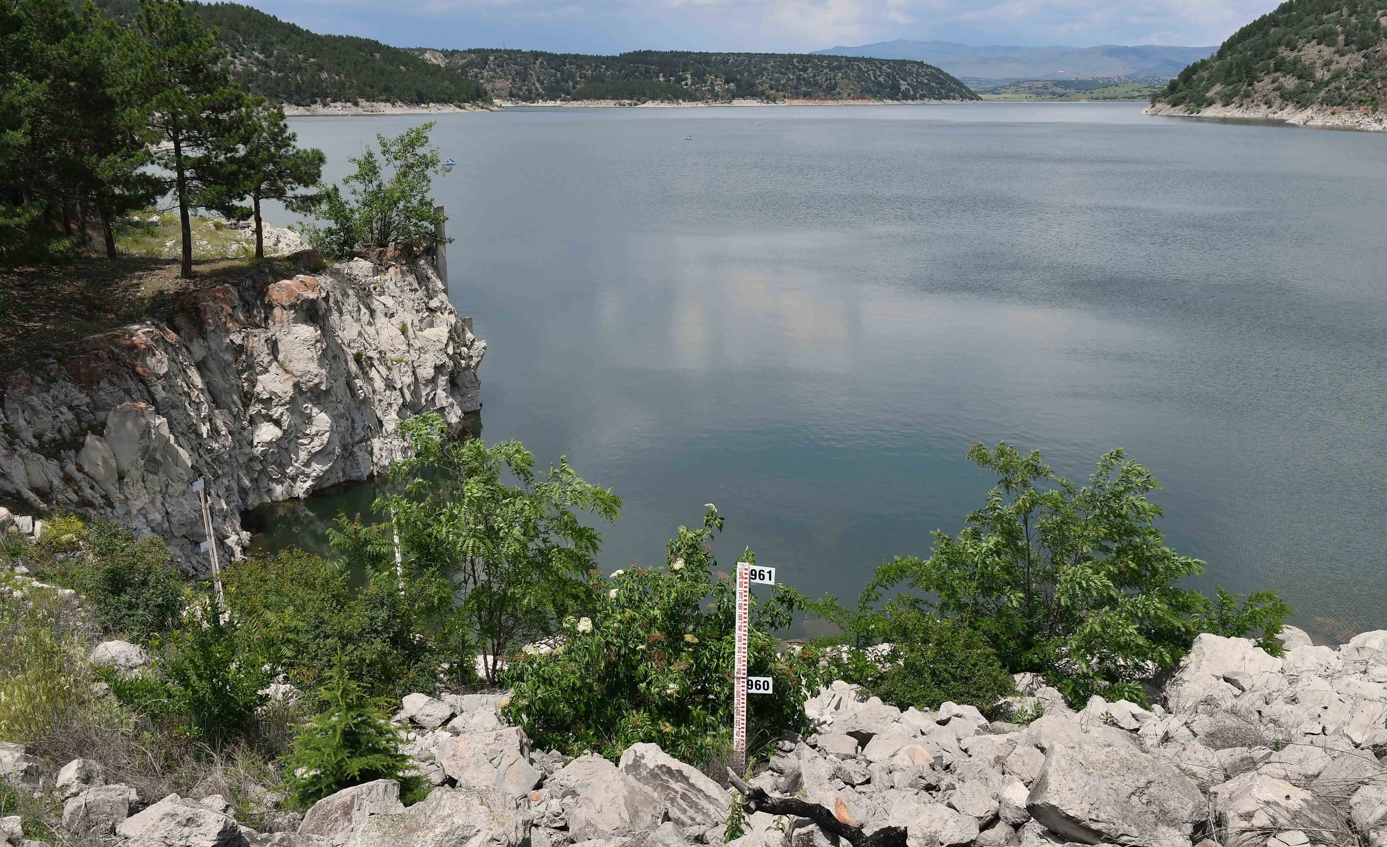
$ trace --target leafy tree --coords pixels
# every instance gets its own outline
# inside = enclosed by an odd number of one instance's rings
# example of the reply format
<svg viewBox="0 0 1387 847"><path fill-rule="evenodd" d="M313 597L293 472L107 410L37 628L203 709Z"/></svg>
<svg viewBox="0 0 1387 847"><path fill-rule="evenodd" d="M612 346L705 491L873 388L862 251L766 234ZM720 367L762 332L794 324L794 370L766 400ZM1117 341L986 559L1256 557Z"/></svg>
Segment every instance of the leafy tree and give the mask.
<svg viewBox="0 0 1387 847"><path fill-rule="evenodd" d="M246 100L238 152L224 162L226 173L218 182L225 187L218 209L233 218L249 217L254 221L256 258L264 259L262 200L280 200L297 207L307 205L310 199L296 194L299 189L312 188L318 184L326 156L318 149L301 149L296 146L297 135L288 129L282 106L266 103L261 97ZM249 198L251 205L247 208L236 205L244 198Z"/></svg>
<svg viewBox="0 0 1387 847"><path fill-rule="evenodd" d="M292 805L304 810L341 789L380 779L399 780L407 803L420 790L422 781L416 774L407 774L412 768L412 761L399 750L399 736L388 720L389 712L385 701L369 697L351 678L344 663L337 663L329 673L323 687L317 694L319 711L312 721L302 726L294 740L292 753L281 760Z"/></svg>
<svg viewBox="0 0 1387 847"><path fill-rule="evenodd" d="M448 580L459 596L456 611L449 614L451 632L472 632L486 653L485 670L488 681L496 681L496 659L523 640L551 633L559 620L590 593L589 573L596 568L600 534L580 520L579 512L589 512L604 520L616 519L621 502L615 494L583 481L563 459L544 476L536 475L533 456L517 441L489 445L478 439L450 440L443 418L433 414L414 417L402 424L414 454L392 467L391 478L400 487L386 493L372 506L378 514L394 516L406 573L417 579L429 573ZM395 579L393 532L389 525L366 528L357 523L335 537L338 549L354 561L363 561L384 579Z"/></svg>
<svg viewBox="0 0 1387 847"><path fill-rule="evenodd" d="M136 25L141 39L151 123L168 146L156 148L155 163L173 176L173 188L180 215L182 242L181 273L184 278L192 277L192 244L190 210L197 206L223 207L232 188L227 182L228 164L245 132L244 96L232 82L222 64L225 54L215 47L215 34L204 26L198 17L185 13L183 0L142 0Z"/></svg>
<svg viewBox="0 0 1387 847"><path fill-rule="evenodd" d="M651 741L685 762L706 763L726 755L731 743L736 587L726 573L713 577L717 563L710 546L725 521L710 505L699 530L682 527L668 545L664 568L629 567L593 584L586 603L565 619L563 648L544 654L532 651L513 656L504 678L515 690L503 713L539 745L573 753L591 749L615 760L632 744ZM805 674L818 663L814 651L781 652L775 632L788 626L805 598L779 584L765 604L752 600L748 649L748 674L773 677L773 693L749 698L748 753L754 757L774 744L782 731L804 732ZM755 557L748 549L741 560L754 563Z"/></svg>
<svg viewBox="0 0 1387 847"><path fill-rule="evenodd" d="M339 186L332 186L304 206L315 215L330 221L327 227L309 229L310 241L329 255L345 255L356 249L386 248L392 245L419 245L434 238L438 225L447 218L435 210L430 194L433 176L446 173L436 148L427 147L434 122L409 129L392 139L378 134L379 155L372 149L349 161L356 166L356 171L342 181L349 187L350 197L344 197Z"/></svg>

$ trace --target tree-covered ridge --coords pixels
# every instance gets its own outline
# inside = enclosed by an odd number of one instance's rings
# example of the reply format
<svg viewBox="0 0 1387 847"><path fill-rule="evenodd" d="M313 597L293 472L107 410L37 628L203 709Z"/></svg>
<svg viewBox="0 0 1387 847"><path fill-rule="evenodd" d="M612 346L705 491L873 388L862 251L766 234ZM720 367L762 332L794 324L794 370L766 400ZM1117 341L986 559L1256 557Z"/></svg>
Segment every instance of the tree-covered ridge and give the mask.
<svg viewBox="0 0 1387 847"><path fill-rule="evenodd" d="M1387 100L1387 27L1387 3L1382 0L1290 0L1238 31L1224 43L1213 57L1193 63L1152 99L1152 103L1184 108L1196 113L1215 105L1275 110L1317 108L1380 111Z"/></svg>
<svg viewBox="0 0 1387 847"><path fill-rule="evenodd" d="M458 51L429 49L417 51L432 62L461 71L470 79L480 83L493 98L510 101L620 100L721 101L750 98L772 101L795 100L978 100L977 95L957 79L930 65L914 61L788 54L637 51L612 57L513 50L475 49Z"/></svg>
<svg viewBox="0 0 1387 847"><path fill-rule="evenodd" d="M486 91L472 80L429 63L412 52L360 37L317 34L239 3L188 3L186 9L217 30L218 47L226 51L234 80L248 93L264 96L269 100L300 106L331 102L380 101L407 104L462 104L488 101ZM98 4L123 21L131 21L138 9L138 0L98 0Z"/></svg>

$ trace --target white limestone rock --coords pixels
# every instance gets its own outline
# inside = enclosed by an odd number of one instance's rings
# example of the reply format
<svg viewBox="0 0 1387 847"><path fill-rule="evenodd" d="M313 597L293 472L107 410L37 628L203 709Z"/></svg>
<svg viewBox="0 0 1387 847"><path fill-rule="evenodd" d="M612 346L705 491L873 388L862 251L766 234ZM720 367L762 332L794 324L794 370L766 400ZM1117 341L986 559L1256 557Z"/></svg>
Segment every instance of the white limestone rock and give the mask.
<svg viewBox="0 0 1387 847"><path fill-rule="evenodd" d="M382 814L390 815L403 813L405 808L399 799L400 785L396 780L382 779L346 788L320 800L306 813L297 831L300 836L318 836L333 845L345 844L353 828L373 815Z"/></svg>
<svg viewBox="0 0 1387 847"><path fill-rule="evenodd" d="M444 847L448 845L466 845L470 847L520 847L529 843L532 820L532 814L517 809L514 797L489 790L437 788L422 801L408 808L401 814L371 816L352 831L346 847Z"/></svg>
<svg viewBox="0 0 1387 847"><path fill-rule="evenodd" d="M471 733L446 739L439 744L436 756L440 766L459 786L490 790L517 797L538 786L544 774L531 763L529 740L521 728L511 727L489 732Z"/></svg>
<svg viewBox="0 0 1387 847"><path fill-rule="evenodd" d="M116 834L126 840L125 847L237 847L242 837L234 820L211 810L194 801L172 794L146 809L126 819L117 826Z"/></svg>

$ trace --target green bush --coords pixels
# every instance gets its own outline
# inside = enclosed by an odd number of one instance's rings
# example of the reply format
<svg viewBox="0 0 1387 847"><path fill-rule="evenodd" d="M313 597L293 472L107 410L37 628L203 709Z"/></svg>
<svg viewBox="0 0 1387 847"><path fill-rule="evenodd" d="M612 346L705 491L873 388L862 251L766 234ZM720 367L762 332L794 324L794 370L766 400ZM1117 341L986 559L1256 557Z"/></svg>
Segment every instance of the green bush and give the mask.
<svg viewBox="0 0 1387 847"><path fill-rule="evenodd" d="M245 626L244 637L255 661L285 675L301 690L310 691L322 687L330 670L339 664L372 695L398 697L417 691L431 694L438 689L440 664L449 664L448 684L462 687L476 682L471 641L450 626L434 624L439 607L449 605L448 588L427 572L407 575L404 596L393 571L372 578L364 588L352 588L346 567L297 550L233 564L223 575L228 605Z"/></svg>
<svg viewBox="0 0 1387 847"><path fill-rule="evenodd" d="M938 709L943 702L972 705L985 712L992 710L1001 699L1015 693L1013 680L984 636L954 620L942 620L919 610L901 610L890 616L889 639L893 646L883 659L887 668L868 681L867 690L884 701L900 708Z"/></svg>
<svg viewBox="0 0 1387 847"><path fill-rule="evenodd" d="M297 733L292 753L281 760L292 806L306 810L319 800L345 788L379 779L391 779L401 782L403 800L407 803L422 798L422 780L416 775L406 773L412 769L412 761L398 750L398 731L389 723L387 702L369 697L350 678L343 665L338 664L328 674L325 685L317 694L320 712Z"/></svg>
<svg viewBox="0 0 1387 847"><path fill-rule="evenodd" d="M669 543L665 568L630 567L591 584L586 614L564 619L565 645L551 653L514 656L503 680L515 689L503 711L509 720L524 727L537 746L578 754L590 749L615 760L634 743L652 742L684 762L704 763L726 754L731 740L733 682L735 589L727 575L711 578L716 564L710 546L714 533L722 528L723 518L710 506L700 530L679 529L678 537ZM803 664L812 661L809 655L780 654L774 632L788 626L803 597L777 585L771 601L753 605L748 658L748 674L774 677L773 694L749 698L748 749L753 757L775 742L782 731L805 731ZM749 550L744 560L755 561Z"/></svg>
<svg viewBox="0 0 1387 847"><path fill-rule="evenodd" d="M113 523L101 521L86 525L71 516L52 521L42 543L33 552L40 559L35 570L40 578L74 589L89 601L103 630L111 636L120 635L145 644L174 628L186 601L184 578L173 562L162 540L152 537L138 540L127 530Z"/></svg>
<svg viewBox="0 0 1387 847"><path fill-rule="evenodd" d="M16 743L28 743L42 737L73 714L86 708L94 698L89 687L94 680L85 661L91 638L82 628L71 602L60 596L57 591L19 583L9 573L0 573L0 740Z"/></svg>
<svg viewBox="0 0 1387 847"><path fill-rule="evenodd" d="M1284 654L1284 646L1276 636L1282 631L1286 619L1295 612L1275 591L1260 591L1246 597L1230 593L1216 585L1217 597L1208 601L1197 622L1201 632L1209 632L1228 637L1255 637L1258 646L1271 655L1280 657Z"/></svg>

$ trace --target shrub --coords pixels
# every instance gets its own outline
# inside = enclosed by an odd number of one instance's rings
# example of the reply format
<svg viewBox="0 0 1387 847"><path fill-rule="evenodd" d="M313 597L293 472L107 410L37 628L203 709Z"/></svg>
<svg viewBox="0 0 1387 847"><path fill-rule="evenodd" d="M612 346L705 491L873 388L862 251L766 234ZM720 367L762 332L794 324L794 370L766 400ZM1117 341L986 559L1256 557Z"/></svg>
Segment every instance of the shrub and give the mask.
<svg viewBox="0 0 1387 847"><path fill-rule="evenodd" d="M983 635L1010 672L1042 672L1072 700L1083 703L1091 694L1146 703L1140 681L1176 665L1203 626L1274 634L1289 609L1271 592L1263 592L1241 607L1223 596L1214 604L1198 593L1178 586L1179 580L1202 573L1203 563L1166 547L1156 523L1163 511L1146 498L1158 485L1152 474L1117 450L1103 456L1088 485L1082 488L1054 475L1037 451L1026 456L1003 442L993 451L977 443L969 451L970 458L999 477L984 507L968 515L965 528L955 537L939 531L931 558L902 557L883 565L862 594L856 612L835 611L860 647L883 640L891 625L889 617L873 610L885 590L903 583L918 595L932 596L936 614ZM903 597L901 608L923 608L921 601Z"/></svg>
<svg viewBox="0 0 1387 847"><path fill-rule="evenodd" d="M1261 591L1245 597L1227 592L1220 586L1216 586L1217 598L1209 601L1199 617L1198 624L1200 630L1228 637L1252 637L1255 633L1258 646L1271 655L1280 657L1284 654L1284 646L1276 636L1282 631L1286 619L1295 612L1275 591Z"/></svg>
<svg viewBox="0 0 1387 847"><path fill-rule="evenodd" d="M345 788L379 779L391 779L400 781L405 802L420 799L421 779L416 775L406 773L412 769L412 761L398 750L398 733L388 720L389 711L385 701L371 698L351 680L344 667L339 663L328 675L325 686L317 693L321 712L301 728L294 741L293 752L282 760L291 803L298 808L307 809L319 800Z"/></svg>
<svg viewBox="0 0 1387 847"><path fill-rule="evenodd" d="M448 683L464 686L476 682L471 644L464 634L444 624L433 623L452 603L447 584L428 572L407 575L403 596L393 570L371 578L363 589L351 588L348 570L342 565L296 550L234 564L223 574L228 605L245 625L243 636L255 661L283 673L301 690L310 691L323 686L329 669L340 663L371 695L399 697L417 691L431 694L438 689L440 664L449 663ZM350 551L350 558L368 555L360 551ZM352 536L359 541L364 530Z"/></svg>
<svg viewBox="0 0 1387 847"><path fill-rule="evenodd" d="M700 530L679 529L678 537L669 543L665 568L631 567L593 584L586 614L565 618L563 647L545 655L515 655L504 680L516 690L503 711L509 720L522 726L538 746L577 754L590 749L615 760L631 744L650 741L684 762L699 763L723 754L730 745L733 685L735 589L727 575L711 578L716 562L708 545L724 519L710 506ZM804 598L778 585L770 602L753 604L747 673L774 677L773 694L749 698L749 753L753 756L774 744L782 731L805 731L803 667L813 656L777 653L778 639L770 634L787 626Z"/></svg>
<svg viewBox="0 0 1387 847"><path fill-rule="evenodd" d="M36 570L40 577L74 589L89 600L104 631L145 643L174 628L186 601L182 574L173 563L163 541L155 537L136 540L128 530L109 522L96 522L88 526L75 518L55 519L35 553L41 560Z"/></svg>
<svg viewBox="0 0 1387 847"><path fill-rule="evenodd" d="M27 743L41 737L89 705L94 698L89 687L94 680L85 662L91 639L82 627L72 603L53 590L21 584L8 574L0 574L0 739L17 743Z"/></svg>
<svg viewBox="0 0 1387 847"><path fill-rule="evenodd" d="M893 646L885 658L886 669L868 682L867 690L884 701L900 708L938 709L944 701L973 705L986 712L992 710L1002 698L1015 693L1013 680L984 636L954 620L942 620L918 610L902 610L890 616L889 638Z"/></svg>

